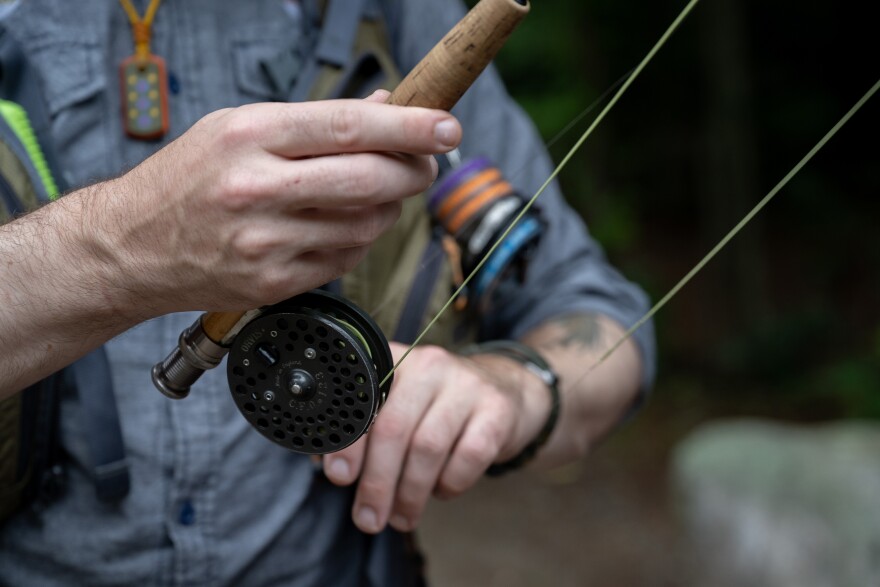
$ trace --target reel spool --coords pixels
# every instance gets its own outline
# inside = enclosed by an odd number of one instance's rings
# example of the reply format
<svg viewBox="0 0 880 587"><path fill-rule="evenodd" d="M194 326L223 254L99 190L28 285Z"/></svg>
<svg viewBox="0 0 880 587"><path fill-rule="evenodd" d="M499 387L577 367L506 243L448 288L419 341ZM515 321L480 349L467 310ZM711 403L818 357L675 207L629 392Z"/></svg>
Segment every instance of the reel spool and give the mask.
<svg viewBox="0 0 880 587"><path fill-rule="evenodd" d="M484 257L525 206L526 201L504 177L499 169L493 165L488 158L481 157L466 162L455 168L437 183L428 200L428 207L432 216L454 240L460 250L462 270L468 276ZM494 292L511 276L523 280L528 259L543 230L543 224L537 212L532 209L524 216L487 260L469 287L469 295L484 311L488 309Z"/></svg>
<svg viewBox="0 0 880 587"><path fill-rule="evenodd" d="M348 300L319 290L314 290L267 308L237 334L231 345L227 365L227 377L233 399L243 416L266 438L295 452L320 455L340 450L350 445L367 432L385 400L391 385L391 378L380 388L379 384L394 366L387 341L379 328L369 316Z"/></svg>

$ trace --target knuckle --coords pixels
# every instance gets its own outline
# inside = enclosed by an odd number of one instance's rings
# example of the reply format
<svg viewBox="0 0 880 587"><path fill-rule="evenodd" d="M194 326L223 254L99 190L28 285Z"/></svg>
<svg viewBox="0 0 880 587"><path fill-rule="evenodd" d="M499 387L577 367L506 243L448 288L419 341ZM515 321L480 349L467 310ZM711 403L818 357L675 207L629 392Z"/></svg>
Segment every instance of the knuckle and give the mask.
<svg viewBox="0 0 880 587"><path fill-rule="evenodd" d="M405 437L409 430L409 424L405 418L395 413L387 411L382 411L369 435L380 441L396 442Z"/></svg>
<svg viewBox="0 0 880 587"><path fill-rule="evenodd" d="M389 490L389 485L380 479L369 476L364 476L358 484L359 501L372 504L380 503L384 500Z"/></svg>
<svg viewBox="0 0 880 587"><path fill-rule="evenodd" d="M414 437L412 443L412 449L417 455L434 460L444 456L448 449L448 445L445 434L441 431L435 430L420 430Z"/></svg>
<svg viewBox="0 0 880 587"><path fill-rule="evenodd" d="M449 363L451 356L446 350L441 347L434 345L425 345L418 348L418 354L412 358L420 367L431 367L436 368L445 366Z"/></svg>
<svg viewBox="0 0 880 587"><path fill-rule="evenodd" d="M350 106L341 106L331 115L330 126L331 139L334 145L343 150L351 149L359 144L363 131L361 114Z"/></svg>
<svg viewBox="0 0 880 587"><path fill-rule="evenodd" d="M223 118L219 119L219 131L218 136L222 147L229 149L237 147L242 144L253 142L257 139L257 131L253 118L250 114L250 110L246 107L241 107L229 111Z"/></svg>
<svg viewBox="0 0 880 587"><path fill-rule="evenodd" d="M459 457L467 467L481 470L489 465L497 454L497 441L495 437L491 432L477 435L467 441L463 442L459 449Z"/></svg>
<svg viewBox="0 0 880 587"><path fill-rule="evenodd" d="M245 169L229 169L222 175L221 184L216 196L219 200L219 204L227 211L233 213L241 213L247 210L260 200L262 191L256 177Z"/></svg>

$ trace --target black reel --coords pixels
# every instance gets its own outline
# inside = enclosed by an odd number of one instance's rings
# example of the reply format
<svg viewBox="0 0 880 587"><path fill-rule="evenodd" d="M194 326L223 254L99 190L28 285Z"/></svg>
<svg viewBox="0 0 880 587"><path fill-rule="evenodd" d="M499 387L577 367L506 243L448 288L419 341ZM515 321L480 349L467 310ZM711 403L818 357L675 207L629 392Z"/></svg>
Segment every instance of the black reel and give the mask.
<svg viewBox="0 0 880 587"><path fill-rule="evenodd" d="M387 340L379 328L367 314L348 300L320 290L314 290L267 308L241 330L232 343L228 357L227 376L233 399L244 417L263 435L274 442L298 453L324 454L340 450L350 445L367 432L385 400L391 385L391 378L380 387L380 383L394 366Z"/></svg>

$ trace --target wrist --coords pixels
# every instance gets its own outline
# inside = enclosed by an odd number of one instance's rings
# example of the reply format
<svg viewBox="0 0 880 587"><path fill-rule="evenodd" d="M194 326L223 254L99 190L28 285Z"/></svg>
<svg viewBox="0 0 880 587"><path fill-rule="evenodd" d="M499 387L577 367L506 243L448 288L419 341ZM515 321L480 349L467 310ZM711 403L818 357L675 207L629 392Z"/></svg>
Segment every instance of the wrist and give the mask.
<svg viewBox="0 0 880 587"><path fill-rule="evenodd" d="M557 376L542 357L531 348L515 341L491 341L464 349L461 353L485 365L494 365L495 372L500 374L507 390L518 395L520 409L511 439L501 450L495 463L486 473L493 477L521 467L528 463L547 442L553 431L559 416L560 400Z"/></svg>

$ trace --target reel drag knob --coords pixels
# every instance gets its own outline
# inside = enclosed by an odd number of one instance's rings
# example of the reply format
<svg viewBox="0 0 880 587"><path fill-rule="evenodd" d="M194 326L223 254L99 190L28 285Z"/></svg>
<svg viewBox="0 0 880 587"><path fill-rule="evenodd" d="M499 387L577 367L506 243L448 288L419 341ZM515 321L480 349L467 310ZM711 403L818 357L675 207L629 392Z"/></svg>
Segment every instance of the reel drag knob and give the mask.
<svg viewBox="0 0 880 587"><path fill-rule="evenodd" d="M390 380L380 388L379 384L393 365L387 341L369 316L349 301L325 292L312 291L265 309L261 315L243 327L232 343L228 359L227 375L233 399L242 414L263 436L288 449L305 454L324 454L345 448L366 433L384 402L391 384Z"/></svg>

